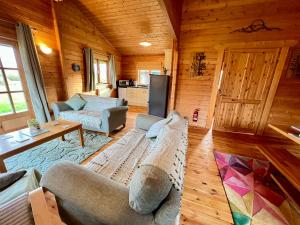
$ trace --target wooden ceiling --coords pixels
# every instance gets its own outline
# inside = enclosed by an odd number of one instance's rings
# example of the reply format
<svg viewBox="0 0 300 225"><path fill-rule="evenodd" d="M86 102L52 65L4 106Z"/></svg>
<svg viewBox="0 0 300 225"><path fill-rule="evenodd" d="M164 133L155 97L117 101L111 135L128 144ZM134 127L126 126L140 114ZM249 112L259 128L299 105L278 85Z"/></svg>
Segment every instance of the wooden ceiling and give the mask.
<svg viewBox="0 0 300 225"><path fill-rule="evenodd" d="M123 55L137 55L160 54L164 54L164 49L171 48L172 41L174 38L174 33L170 28L169 19L165 12L159 0L78 0L80 4L78 4L82 11L88 18L104 35L115 48ZM143 41L147 41L152 43L152 46L144 48L138 44Z"/></svg>

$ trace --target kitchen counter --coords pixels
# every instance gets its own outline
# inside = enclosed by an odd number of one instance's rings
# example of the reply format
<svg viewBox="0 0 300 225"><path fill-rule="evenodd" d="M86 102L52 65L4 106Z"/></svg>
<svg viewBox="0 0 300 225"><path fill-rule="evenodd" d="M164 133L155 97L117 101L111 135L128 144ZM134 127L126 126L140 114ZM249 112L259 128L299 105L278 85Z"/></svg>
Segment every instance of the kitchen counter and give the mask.
<svg viewBox="0 0 300 225"><path fill-rule="evenodd" d="M128 105L137 106L142 106L147 107L148 105L149 92L147 86L128 86L127 88L125 87L119 87L118 91L119 95L119 98L123 98L128 101Z"/></svg>

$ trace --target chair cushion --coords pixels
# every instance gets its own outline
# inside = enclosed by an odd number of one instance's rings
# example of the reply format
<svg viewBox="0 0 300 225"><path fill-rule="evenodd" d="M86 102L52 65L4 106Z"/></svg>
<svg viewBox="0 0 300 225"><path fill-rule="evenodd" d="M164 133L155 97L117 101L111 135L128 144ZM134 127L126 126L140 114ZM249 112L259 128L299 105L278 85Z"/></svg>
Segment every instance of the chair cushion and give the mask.
<svg viewBox="0 0 300 225"><path fill-rule="evenodd" d="M4 173L0 174L0 191L1 191L7 188L15 182L21 178L26 174L26 170L20 170L22 171L12 172Z"/></svg>
<svg viewBox="0 0 300 225"><path fill-rule="evenodd" d="M77 110L75 111L82 109L86 103L86 101L80 97L80 96L76 94L77 95L72 96L70 99L65 102L68 105L74 110Z"/></svg>
<svg viewBox="0 0 300 225"><path fill-rule="evenodd" d="M32 191L39 187L39 182L41 178L41 176L37 170L31 169L29 170L28 170L26 174L20 179L6 189L0 192L0 205L1 205L23 194L24 193Z"/></svg>
<svg viewBox="0 0 300 225"><path fill-rule="evenodd" d="M158 208L161 203L168 195L171 189L172 185L171 181L170 181L167 173L155 166L146 165L140 167L136 172L129 186L129 204L132 209L141 214L144 215L152 213L154 210Z"/></svg>
<svg viewBox="0 0 300 225"><path fill-rule="evenodd" d="M146 135L147 138L156 138L158 135L161 129L172 120L172 117L168 117L168 118L161 120L153 124L147 132Z"/></svg>
<svg viewBox="0 0 300 225"><path fill-rule="evenodd" d="M101 127L102 121L101 112L94 112L82 110L78 110L80 111L65 111L60 113L60 118L63 119L71 121L78 122L82 123L82 125L84 129L93 130L99 130Z"/></svg>

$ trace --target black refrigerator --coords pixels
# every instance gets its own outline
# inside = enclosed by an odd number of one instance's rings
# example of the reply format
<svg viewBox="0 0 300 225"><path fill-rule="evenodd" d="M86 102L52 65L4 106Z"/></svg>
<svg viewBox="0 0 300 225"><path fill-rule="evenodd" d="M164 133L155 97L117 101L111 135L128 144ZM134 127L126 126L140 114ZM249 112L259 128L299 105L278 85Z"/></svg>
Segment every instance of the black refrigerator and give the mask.
<svg viewBox="0 0 300 225"><path fill-rule="evenodd" d="M167 115L168 100L169 88L169 78L171 78L167 75L152 75L150 74L149 96L149 104L148 111L149 115L152 115L161 117L165 118Z"/></svg>

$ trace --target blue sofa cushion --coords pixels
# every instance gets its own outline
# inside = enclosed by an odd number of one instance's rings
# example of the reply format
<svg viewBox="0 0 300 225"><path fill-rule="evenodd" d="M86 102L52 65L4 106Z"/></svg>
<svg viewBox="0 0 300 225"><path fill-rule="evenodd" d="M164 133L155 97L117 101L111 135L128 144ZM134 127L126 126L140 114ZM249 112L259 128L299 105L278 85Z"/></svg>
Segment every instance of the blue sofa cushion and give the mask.
<svg viewBox="0 0 300 225"><path fill-rule="evenodd" d="M157 167L149 165L142 165L136 172L130 183L129 188L129 203L130 207L138 213L144 215L150 214L159 207L159 206L168 195L172 187L172 184L167 173Z"/></svg>
<svg viewBox="0 0 300 225"><path fill-rule="evenodd" d="M85 106L86 102L85 100L80 97L80 96L76 94L77 95L72 96L70 99L65 102L68 106L69 105L72 109L77 111L81 109Z"/></svg>
<svg viewBox="0 0 300 225"><path fill-rule="evenodd" d="M4 190L5 189L14 183L21 178L26 174L26 170L20 170L22 171L13 172L9 172L0 174L0 191Z"/></svg>
<svg viewBox="0 0 300 225"><path fill-rule="evenodd" d="M1 205L23 194L24 193L30 192L34 190L39 187L39 183L41 178L41 176L37 170L31 169L27 171L27 172L23 177L14 183L6 189L0 192L0 205Z"/></svg>

